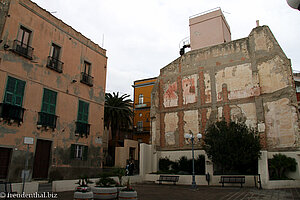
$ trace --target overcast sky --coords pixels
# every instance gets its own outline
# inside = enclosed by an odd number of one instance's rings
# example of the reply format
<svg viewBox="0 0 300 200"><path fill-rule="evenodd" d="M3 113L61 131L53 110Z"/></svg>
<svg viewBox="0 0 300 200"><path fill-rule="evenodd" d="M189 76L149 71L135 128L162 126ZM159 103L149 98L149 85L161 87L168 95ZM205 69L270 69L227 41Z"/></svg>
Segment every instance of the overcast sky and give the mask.
<svg viewBox="0 0 300 200"><path fill-rule="evenodd" d="M102 47L107 50L108 61L107 70L106 92L117 92L133 95L132 83L136 80L155 77L159 75L160 69L179 57L179 44L181 40L189 36L189 17L207 10L220 6L231 29L232 36L232 40L243 38L248 36L251 31L256 25L256 20L260 20L260 25L268 25L282 48L291 60L293 69L300 71L300 12L287 6L286 0L253 0L249 1L235 0L143 0L88 0L84 1L80 0L32 0L40 6L50 12L55 16Z"/></svg>

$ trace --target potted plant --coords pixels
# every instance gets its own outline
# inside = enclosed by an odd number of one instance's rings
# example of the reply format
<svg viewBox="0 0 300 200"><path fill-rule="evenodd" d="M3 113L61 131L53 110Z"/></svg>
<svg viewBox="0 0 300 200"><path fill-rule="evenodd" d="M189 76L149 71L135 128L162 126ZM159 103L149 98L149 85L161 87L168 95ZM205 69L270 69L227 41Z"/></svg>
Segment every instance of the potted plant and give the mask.
<svg viewBox="0 0 300 200"><path fill-rule="evenodd" d="M111 178L110 179L109 174L105 173L103 173L100 175L100 179L96 182L96 186L91 188L94 195L94 200L103 199L116 199L117 197L117 189L115 186L116 182Z"/></svg>
<svg viewBox="0 0 300 200"><path fill-rule="evenodd" d="M119 193L119 200L123 200L127 199L126 200L130 199L133 200L137 200L137 193L134 189L130 184L130 179L128 178L126 186L126 188L122 189Z"/></svg>
<svg viewBox="0 0 300 200"><path fill-rule="evenodd" d="M126 187L126 186L122 184L122 179L124 175L125 177L126 171L124 168L114 168L113 173L114 175L118 177L119 181L120 182L117 182L115 186L117 187L118 192Z"/></svg>
<svg viewBox="0 0 300 200"><path fill-rule="evenodd" d="M75 200L84 199L93 199L93 192L91 192L91 188L87 185L90 183L94 183L93 182L89 180L89 179L85 177L86 178L81 178L76 184L80 185L75 188L74 197Z"/></svg>

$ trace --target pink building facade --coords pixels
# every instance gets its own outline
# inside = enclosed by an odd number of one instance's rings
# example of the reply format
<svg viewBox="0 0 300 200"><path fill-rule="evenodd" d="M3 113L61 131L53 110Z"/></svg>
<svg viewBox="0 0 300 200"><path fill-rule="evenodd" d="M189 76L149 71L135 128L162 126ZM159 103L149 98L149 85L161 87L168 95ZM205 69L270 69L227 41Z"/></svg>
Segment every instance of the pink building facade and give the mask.
<svg viewBox="0 0 300 200"><path fill-rule="evenodd" d="M102 167L103 153L103 146L102 141L103 135L104 97L105 92L107 59L105 50L36 4L28 0L5 0L1 3L0 30L0 94L1 98L0 121L0 169L0 179L15 180L20 180L22 170L26 168L26 159L28 164L29 179L37 179L74 178L84 173L87 175L95 172Z"/></svg>

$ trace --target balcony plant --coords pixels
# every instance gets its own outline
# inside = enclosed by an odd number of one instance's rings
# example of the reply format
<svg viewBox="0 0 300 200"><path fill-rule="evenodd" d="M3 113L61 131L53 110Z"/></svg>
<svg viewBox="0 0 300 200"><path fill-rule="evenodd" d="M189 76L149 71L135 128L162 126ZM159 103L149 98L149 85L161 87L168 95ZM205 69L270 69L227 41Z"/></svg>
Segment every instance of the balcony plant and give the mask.
<svg viewBox="0 0 300 200"><path fill-rule="evenodd" d="M87 185L94 182L91 181L86 177L83 178L81 178L76 184L80 185L76 187L75 190L74 195L74 199L93 199L93 192L91 192L91 188Z"/></svg>
<svg viewBox="0 0 300 200"><path fill-rule="evenodd" d="M130 185L130 179L128 178L127 182L126 187L119 192L119 200L126 199L130 199L137 200L137 193L134 188Z"/></svg>
<svg viewBox="0 0 300 200"><path fill-rule="evenodd" d="M91 188L94 196L94 200L103 199L116 199L117 197L117 187L115 187L116 183L112 178L110 178L108 173L102 173L100 176L99 180L96 182L96 186Z"/></svg>

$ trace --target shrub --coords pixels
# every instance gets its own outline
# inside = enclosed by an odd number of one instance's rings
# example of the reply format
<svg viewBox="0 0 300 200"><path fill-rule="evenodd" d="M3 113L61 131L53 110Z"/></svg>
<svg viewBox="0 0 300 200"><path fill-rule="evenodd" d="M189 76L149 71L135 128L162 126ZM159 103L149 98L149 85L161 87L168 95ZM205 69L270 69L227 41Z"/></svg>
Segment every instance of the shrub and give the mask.
<svg viewBox="0 0 300 200"><path fill-rule="evenodd" d="M172 161L168 160L170 159L166 157L164 158L160 158L159 161L159 170L162 171L168 171L170 168L171 163L172 165Z"/></svg>
<svg viewBox="0 0 300 200"><path fill-rule="evenodd" d="M248 128L246 124L242 123L238 123L232 122L228 123L224 121L220 121L222 122L217 122L209 126L206 132L204 140L205 143L204 148L209 158L213 161L214 165L218 166L221 174L237 173L240 174L255 173L257 161L260 156L260 149L261 149L259 137L258 138L257 133L254 129Z"/></svg>
<svg viewBox="0 0 300 200"><path fill-rule="evenodd" d="M290 172L296 171L297 162L296 162L295 158L287 157L286 155L280 154L275 154L272 159L271 159L268 160L269 174L271 180L276 180L289 179L286 175L287 172L292 171Z"/></svg>
<svg viewBox="0 0 300 200"><path fill-rule="evenodd" d="M109 177L110 175L110 173L102 173L100 176L99 180L96 182L96 186L101 187L110 187L116 184L116 183L113 179Z"/></svg>

